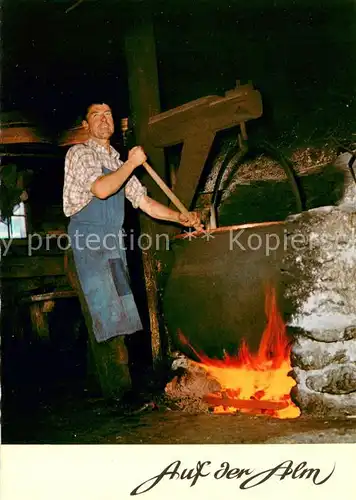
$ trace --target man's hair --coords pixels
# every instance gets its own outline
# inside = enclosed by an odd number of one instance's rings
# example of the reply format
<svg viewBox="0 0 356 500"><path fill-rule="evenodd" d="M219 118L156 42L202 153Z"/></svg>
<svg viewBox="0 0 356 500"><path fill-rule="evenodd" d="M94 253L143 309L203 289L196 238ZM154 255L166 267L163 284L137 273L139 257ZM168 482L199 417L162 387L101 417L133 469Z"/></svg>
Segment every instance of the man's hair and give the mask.
<svg viewBox="0 0 356 500"><path fill-rule="evenodd" d="M87 117L90 109L93 105L99 104L97 105L106 104L113 112L113 108L111 104L106 100L92 100L94 101L90 101L90 103L86 105L85 109L84 107L84 112L81 119L87 121Z"/></svg>

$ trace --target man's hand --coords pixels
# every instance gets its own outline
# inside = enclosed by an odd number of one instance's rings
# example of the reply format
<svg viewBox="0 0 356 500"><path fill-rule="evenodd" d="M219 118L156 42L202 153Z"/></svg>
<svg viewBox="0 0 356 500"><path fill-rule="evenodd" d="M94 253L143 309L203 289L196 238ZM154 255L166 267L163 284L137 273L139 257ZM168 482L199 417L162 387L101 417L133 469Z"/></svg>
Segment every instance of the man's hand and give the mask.
<svg viewBox="0 0 356 500"><path fill-rule="evenodd" d="M103 175L97 178L93 183L91 187L91 191L98 199L105 199L118 191L127 180L135 168L143 164L147 158L141 146L136 146L129 151L128 160L118 169L106 175Z"/></svg>
<svg viewBox="0 0 356 500"><path fill-rule="evenodd" d="M202 231L203 229L203 225L201 222L199 214L196 212L188 212L188 214L184 214L180 213L178 219L179 219L179 223L187 227L193 227L198 231Z"/></svg>
<svg viewBox="0 0 356 500"><path fill-rule="evenodd" d="M187 227L194 227L198 231L203 231L203 226L200 220L199 214L195 212L188 212L187 214L183 214L164 205L160 203L146 195L142 197L139 206L139 208L150 216L156 219L174 222L175 223L179 223Z"/></svg>
<svg viewBox="0 0 356 500"><path fill-rule="evenodd" d="M143 164L147 159L147 157L142 147L140 146L135 146L129 151L128 156L128 160L133 167L135 168Z"/></svg>

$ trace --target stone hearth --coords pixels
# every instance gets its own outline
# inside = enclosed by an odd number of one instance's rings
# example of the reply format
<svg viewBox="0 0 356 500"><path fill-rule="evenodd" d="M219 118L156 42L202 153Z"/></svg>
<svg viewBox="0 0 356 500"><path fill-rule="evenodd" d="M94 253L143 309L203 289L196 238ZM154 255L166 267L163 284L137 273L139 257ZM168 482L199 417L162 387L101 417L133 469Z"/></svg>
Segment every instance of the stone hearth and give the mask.
<svg viewBox="0 0 356 500"><path fill-rule="evenodd" d="M292 390L292 397L304 413L316 416L340 417L356 415L356 185L348 165L350 154L343 154L338 159L338 166L345 170L345 188L343 197L337 206L328 206L310 210L288 218L288 249L283 268L286 279L285 297L292 313L287 325L294 336L291 359L293 370L292 375L298 384Z"/></svg>

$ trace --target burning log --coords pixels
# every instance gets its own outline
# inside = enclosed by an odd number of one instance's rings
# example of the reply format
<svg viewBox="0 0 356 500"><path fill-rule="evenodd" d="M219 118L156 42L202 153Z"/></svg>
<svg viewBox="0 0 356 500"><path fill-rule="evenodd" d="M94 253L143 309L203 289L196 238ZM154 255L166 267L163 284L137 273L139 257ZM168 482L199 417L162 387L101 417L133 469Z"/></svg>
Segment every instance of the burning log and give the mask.
<svg viewBox="0 0 356 500"><path fill-rule="evenodd" d="M191 361L184 357L173 362L172 369L183 368L183 375L175 377L166 387L166 395L171 396L178 396L198 399L209 408L213 407L214 413L228 413L232 414L239 410L243 412L269 415L278 418L297 418L300 414L300 410L291 400L291 389L296 383L289 374L291 368L290 359L290 343L286 333L286 328L277 306L276 294L274 289L270 289L266 295L266 305L267 324L257 352L251 352L246 341L242 341L237 355L232 356L225 352L223 359L212 359L202 352L198 352L180 332L179 336L181 344L188 346L200 362ZM213 383L221 387L212 388Z"/></svg>
<svg viewBox="0 0 356 500"><path fill-rule="evenodd" d="M210 405L216 407L221 406L226 407L230 407L238 409L261 410L280 410L284 409L288 407L288 401L272 401L268 400L246 399L242 399L228 398L228 397L210 394L203 397L203 401L204 401Z"/></svg>

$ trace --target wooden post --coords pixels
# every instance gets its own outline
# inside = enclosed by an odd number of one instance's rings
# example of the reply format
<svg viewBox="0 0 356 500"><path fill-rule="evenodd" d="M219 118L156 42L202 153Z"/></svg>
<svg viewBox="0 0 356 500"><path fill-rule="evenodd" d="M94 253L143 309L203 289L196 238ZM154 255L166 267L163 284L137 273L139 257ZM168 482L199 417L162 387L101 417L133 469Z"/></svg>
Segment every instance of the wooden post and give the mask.
<svg viewBox="0 0 356 500"><path fill-rule="evenodd" d="M48 341L49 339L49 330L47 316L43 308L43 303L36 302L30 305L30 314L33 332L36 336L36 340L40 339Z"/></svg>
<svg viewBox="0 0 356 500"><path fill-rule="evenodd" d="M148 140L147 133L149 118L160 112L160 104L155 42L153 27L150 13L146 10L141 5L131 17L125 35L125 46L128 74L131 114L136 139L136 143L143 146L148 157L149 162L161 177L165 178L165 162L163 149L154 147ZM164 360L165 354L161 336L164 330L159 312L159 293L157 283L157 263L154 248L142 252L143 263L146 286L147 300L150 323L153 364L157 367ZM158 223L150 220L147 216L143 215L140 220L142 232L149 234L155 242L155 235L161 231L166 232ZM150 196L164 204L168 204L165 196L155 183L146 173L143 180L148 189Z"/></svg>

